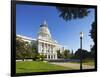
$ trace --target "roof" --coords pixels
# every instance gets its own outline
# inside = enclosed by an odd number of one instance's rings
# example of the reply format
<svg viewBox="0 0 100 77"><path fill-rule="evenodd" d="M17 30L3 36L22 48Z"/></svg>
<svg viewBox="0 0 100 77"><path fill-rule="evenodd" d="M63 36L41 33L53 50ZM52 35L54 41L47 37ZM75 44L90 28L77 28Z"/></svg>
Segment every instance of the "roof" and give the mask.
<svg viewBox="0 0 100 77"><path fill-rule="evenodd" d="M17 34L17 36L23 38L23 39L32 40L36 41L37 40L29 37L28 37Z"/></svg>

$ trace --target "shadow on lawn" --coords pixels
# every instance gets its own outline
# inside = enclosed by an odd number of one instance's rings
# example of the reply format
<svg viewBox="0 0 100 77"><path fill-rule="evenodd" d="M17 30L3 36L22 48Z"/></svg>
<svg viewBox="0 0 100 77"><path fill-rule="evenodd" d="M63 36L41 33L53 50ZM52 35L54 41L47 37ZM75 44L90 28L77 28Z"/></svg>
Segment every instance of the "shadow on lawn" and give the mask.
<svg viewBox="0 0 100 77"><path fill-rule="evenodd" d="M31 71L36 70L34 71L39 70L40 71L45 70L50 71L48 70L53 71L56 69L52 70L45 68L47 69L30 69L26 68L28 69L24 68L19 68L17 69L26 70L33 70Z"/></svg>

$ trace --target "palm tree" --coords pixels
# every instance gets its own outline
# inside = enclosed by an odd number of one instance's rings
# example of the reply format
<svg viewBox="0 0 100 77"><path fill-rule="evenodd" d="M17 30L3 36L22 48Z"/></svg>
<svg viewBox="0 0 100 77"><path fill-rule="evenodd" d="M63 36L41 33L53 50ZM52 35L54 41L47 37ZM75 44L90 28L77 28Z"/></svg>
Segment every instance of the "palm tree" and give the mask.
<svg viewBox="0 0 100 77"><path fill-rule="evenodd" d="M83 18L88 15L89 11L90 12L88 8L84 8L72 7L56 7L58 10L60 14L58 15L61 17L65 20L67 21L70 20L78 18Z"/></svg>

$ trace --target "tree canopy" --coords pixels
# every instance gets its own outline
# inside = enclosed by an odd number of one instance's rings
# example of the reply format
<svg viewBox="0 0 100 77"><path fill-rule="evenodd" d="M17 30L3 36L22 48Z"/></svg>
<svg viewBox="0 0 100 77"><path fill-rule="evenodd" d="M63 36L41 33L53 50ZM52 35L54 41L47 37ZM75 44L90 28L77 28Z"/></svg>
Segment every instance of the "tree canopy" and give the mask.
<svg viewBox="0 0 100 77"><path fill-rule="evenodd" d="M93 40L94 44L96 44L96 22L94 21L91 26L92 28L90 31L90 35Z"/></svg>
<svg viewBox="0 0 100 77"><path fill-rule="evenodd" d="M65 58L65 59L69 58L69 56L70 50L66 50L68 49L64 50L63 54L62 52L63 58Z"/></svg>
<svg viewBox="0 0 100 77"><path fill-rule="evenodd" d="M88 15L90 11L89 12L88 8L84 8L72 7L55 7L57 8L59 12L59 16L65 20L67 21L70 20L78 18L83 18Z"/></svg>
<svg viewBox="0 0 100 77"><path fill-rule="evenodd" d="M89 54L91 53L86 50L82 49L82 55L81 53L81 49L78 49L75 53L75 58L80 59L81 55L83 59L90 58L91 55Z"/></svg>
<svg viewBox="0 0 100 77"><path fill-rule="evenodd" d="M62 53L61 55L60 50L57 50L57 56L58 58L62 58Z"/></svg>
<svg viewBox="0 0 100 77"><path fill-rule="evenodd" d="M21 57L21 59L28 58L35 58L36 54L35 49L31 47L29 43L22 40L22 38L18 37L16 37L16 58L20 59Z"/></svg>
<svg viewBox="0 0 100 77"><path fill-rule="evenodd" d="M90 35L93 40L94 44L92 48L91 49L91 57L94 58L95 58L95 54L96 46L96 39L97 41L96 37L97 33L96 35L96 22L94 21L91 26L92 27L90 31Z"/></svg>

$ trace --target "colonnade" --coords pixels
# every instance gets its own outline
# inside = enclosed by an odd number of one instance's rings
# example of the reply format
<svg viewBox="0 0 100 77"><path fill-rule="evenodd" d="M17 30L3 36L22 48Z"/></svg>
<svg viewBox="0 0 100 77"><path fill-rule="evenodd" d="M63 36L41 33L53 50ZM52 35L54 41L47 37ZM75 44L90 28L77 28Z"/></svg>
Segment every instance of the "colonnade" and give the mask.
<svg viewBox="0 0 100 77"><path fill-rule="evenodd" d="M38 42L38 52L44 54L45 55L45 59L57 59L57 58L56 47L55 49L56 46L52 44L48 43L40 42Z"/></svg>

